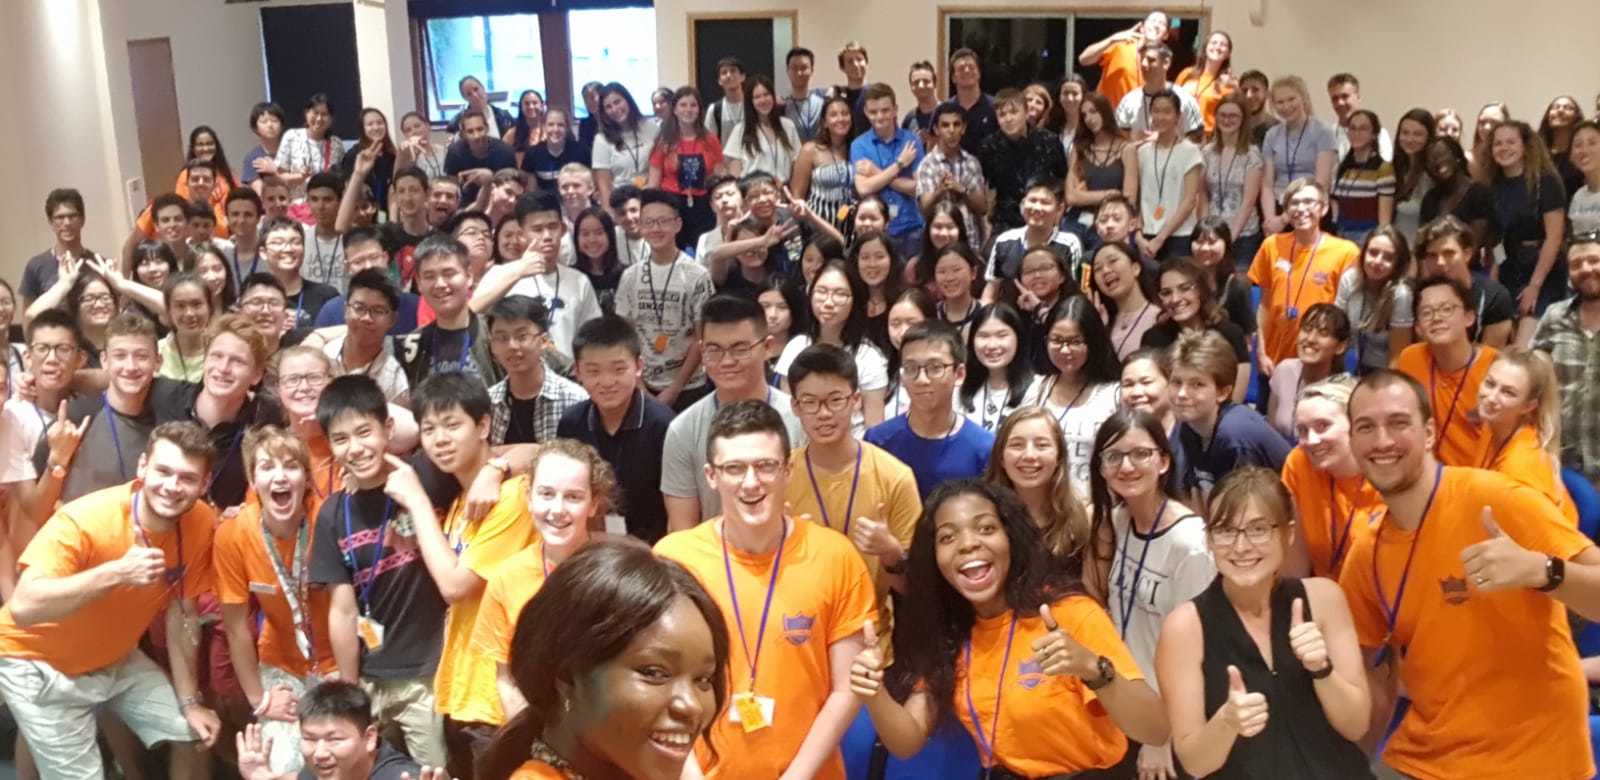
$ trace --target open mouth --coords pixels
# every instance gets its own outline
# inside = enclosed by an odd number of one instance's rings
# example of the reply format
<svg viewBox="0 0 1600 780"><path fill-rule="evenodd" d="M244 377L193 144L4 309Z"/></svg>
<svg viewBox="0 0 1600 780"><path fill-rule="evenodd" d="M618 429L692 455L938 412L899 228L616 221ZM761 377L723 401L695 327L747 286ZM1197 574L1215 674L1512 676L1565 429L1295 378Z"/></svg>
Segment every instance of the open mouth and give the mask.
<svg viewBox="0 0 1600 780"><path fill-rule="evenodd" d="M992 562L980 560L971 560L958 567L957 573L967 587L976 590L984 588L991 584L994 578L994 568Z"/></svg>
<svg viewBox="0 0 1600 780"><path fill-rule="evenodd" d="M686 732L676 731L655 731L650 733L650 741L653 746L675 756L682 755L687 755L694 741L694 735Z"/></svg>
<svg viewBox="0 0 1600 780"><path fill-rule="evenodd" d="M286 516L293 510L294 496L294 491L286 486L270 489L267 493L267 499L269 507L278 517Z"/></svg>

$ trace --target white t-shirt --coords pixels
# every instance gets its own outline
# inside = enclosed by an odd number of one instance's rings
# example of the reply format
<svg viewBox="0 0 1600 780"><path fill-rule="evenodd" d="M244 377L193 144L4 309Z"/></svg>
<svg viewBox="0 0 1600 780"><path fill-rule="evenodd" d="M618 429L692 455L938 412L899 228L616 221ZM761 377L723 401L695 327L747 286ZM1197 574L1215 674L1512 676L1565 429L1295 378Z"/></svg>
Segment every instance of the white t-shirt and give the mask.
<svg viewBox="0 0 1600 780"><path fill-rule="evenodd" d="M1152 95L1140 87L1126 94L1115 108L1115 116L1118 127L1130 131L1137 139L1150 130L1148 118ZM1169 84L1178 98L1180 105L1180 121L1179 126L1181 133L1187 135L1203 128L1204 120L1199 104L1187 90L1176 88Z"/></svg>
<svg viewBox="0 0 1600 780"><path fill-rule="evenodd" d="M887 360L875 345L864 339L853 351L857 368L858 388L862 391L885 390L888 385ZM790 366L800 353L813 344L810 335L797 335L787 343L774 368L775 373L786 377ZM852 435L859 438L865 434L865 423L862 410L858 407L852 416ZM886 401L885 420L894 416L888 413L889 405Z"/></svg>
<svg viewBox="0 0 1600 780"><path fill-rule="evenodd" d="M1181 138L1168 149L1160 149L1155 142L1141 143L1137 149L1140 207L1142 218L1142 232L1147 235L1155 235L1163 230L1169 218L1176 214L1183 197L1184 179L1188 172L1204 164L1203 156L1198 146L1187 140ZM1190 236L1197 220L1198 209L1196 207L1171 235L1178 237Z"/></svg>
<svg viewBox="0 0 1600 780"><path fill-rule="evenodd" d="M620 150L610 142L603 133L596 134L592 149L592 169L597 170L607 170L612 173L614 186L632 182L635 177L648 177L650 153L659 131L655 122L641 121L636 131L622 133L623 146Z"/></svg>
<svg viewBox="0 0 1600 780"><path fill-rule="evenodd" d="M1203 591L1216 576L1216 568L1206 543L1204 521L1198 514L1192 514L1147 537L1133 530L1125 507L1119 506L1112 511L1112 528L1115 544L1108 576L1107 608L1115 625L1139 666L1154 690L1154 656L1161 627L1167 614ZM1167 514L1182 511L1176 505L1168 505Z"/></svg>
<svg viewBox="0 0 1600 780"><path fill-rule="evenodd" d="M33 463L34 452L46 429L54 420L54 411L47 411L30 402L14 398L5 401L0 414L0 473L0 485L36 480L38 475Z"/></svg>
<svg viewBox="0 0 1600 780"><path fill-rule="evenodd" d="M1369 332L1363 329L1363 323L1378 301L1370 299L1363 286L1363 274L1359 261L1345 271L1340 277L1336 293L1335 305L1344 311L1351 322L1353 331L1358 333L1357 349L1360 364L1370 369L1387 367L1392 357L1389 353L1389 331ZM1405 282L1394 287L1394 300L1389 319L1390 328L1411 328L1414 324L1414 318L1411 286Z"/></svg>
<svg viewBox="0 0 1600 780"><path fill-rule="evenodd" d="M1119 385L1115 382L1086 386L1076 404L1066 411L1048 398L1056 379L1056 375L1042 375L1035 378L1024 398L1024 405L1039 405L1055 417L1062 428L1067 448L1067 460L1071 485L1080 498L1086 499L1090 494L1090 470L1092 466L1094 440L1101 424L1116 411L1119 401Z"/></svg>
<svg viewBox="0 0 1600 780"><path fill-rule="evenodd" d="M383 392L386 399L392 403L402 403L409 391L409 383L403 368L393 354L391 339L385 338L379 355L366 366L347 366L342 363L342 350L347 336L338 336L324 345L323 352L332 362L337 375L363 374L372 378Z"/></svg>
<svg viewBox="0 0 1600 780"><path fill-rule="evenodd" d="M550 311L550 330L551 344L566 357L572 358L572 340L578 326L602 314L596 294L588 278L583 274L558 262L551 273L526 277L513 284L508 293L544 299Z"/></svg>
<svg viewBox="0 0 1600 780"><path fill-rule="evenodd" d="M655 392L669 387L683 364L695 337L695 328L703 305L715 293L709 271L681 251L669 266L650 260L633 265L623 271L614 297L616 314L634 323L644 343L644 383ZM698 387L705 381L703 363L685 384L685 388Z"/></svg>
<svg viewBox="0 0 1600 780"><path fill-rule="evenodd" d="M789 142L787 147L763 132L758 142L757 151L751 154L745 147L744 138L747 128L741 123L732 127L724 141L724 155L726 159L740 161L743 165L742 175L758 172L768 173L782 181L789 181L795 156L801 145L796 124L786 117L780 117L782 132Z"/></svg>
<svg viewBox="0 0 1600 780"><path fill-rule="evenodd" d="M1591 190L1587 185L1578 189L1573 195L1568 211L1568 216L1571 227L1571 232L1578 233L1600 230L1600 191Z"/></svg>
<svg viewBox="0 0 1600 780"><path fill-rule="evenodd" d="M322 239L314 225L302 225L304 252L301 274L304 279L333 286L344 296L347 292L348 283L346 272L342 234L336 234L330 238Z"/></svg>

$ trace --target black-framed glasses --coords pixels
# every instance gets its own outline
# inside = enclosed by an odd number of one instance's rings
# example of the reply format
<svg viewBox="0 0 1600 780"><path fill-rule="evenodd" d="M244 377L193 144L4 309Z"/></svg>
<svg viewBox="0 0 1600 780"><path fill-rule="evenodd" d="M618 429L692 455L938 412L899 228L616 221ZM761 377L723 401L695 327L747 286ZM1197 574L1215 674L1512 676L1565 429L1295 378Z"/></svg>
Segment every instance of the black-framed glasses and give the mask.
<svg viewBox="0 0 1600 780"><path fill-rule="evenodd" d="M1209 536L1214 544L1220 547L1232 547L1242 537L1251 544L1258 545L1268 542L1278 526L1274 524L1262 523L1254 523L1242 529L1234 526L1226 526L1214 528L1208 531Z"/></svg>
<svg viewBox="0 0 1600 780"><path fill-rule="evenodd" d="M742 481L750 471L754 470L758 479L763 482L769 482L776 478L782 470L784 465L783 461L775 459L764 459L752 462L736 461L725 462L720 464L713 464L713 468L723 477L731 481Z"/></svg>
<svg viewBox="0 0 1600 780"><path fill-rule="evenodd" d="M1135 447L1122 450L1110 449L1104 450L1098 454L1098 460L1102 468L1111 469L1120 468L1124 462L1130 462L1136 467L1144 467L1150 464L1158 453L1158 449L1151 447Z"/></svg>
<svg viewBox="0 0 1600 780"><path fill-rule="evenodd" d="M47 358L51 356L64 360L75 354L78 348L75 344L68 343L54 344L36 343L29 346L30 351L41 358Z"/></svg>
<svg viewBox="0 0 1600 780"><path fill-rule="evenodd" d="M931 362L923 364L903 364L900 370L902 378L907 381L912 381L917 379L919 375L925 375L928 379L936 381L945 378L956 365L956 363Z"/></svg>
<svg viewBox="0 0 1600 780"><path fill-rule="evenodd" d="M843 412L850 404L853 396L847 395L832 395L822 398L810 395L796 398L796 403L802 412L809 414L814 414L824 407L835 413Z"/></svg>
<svg viewBox="0 0 1600 780"><path fill-rule="evenodd" d="M759 342L743 342L727 346L716 344L703 344L702 349L702 356L705 362L712 363L720 362L723 358L730 355L736 360L745 360L751 357L759 344Z"/></svg>

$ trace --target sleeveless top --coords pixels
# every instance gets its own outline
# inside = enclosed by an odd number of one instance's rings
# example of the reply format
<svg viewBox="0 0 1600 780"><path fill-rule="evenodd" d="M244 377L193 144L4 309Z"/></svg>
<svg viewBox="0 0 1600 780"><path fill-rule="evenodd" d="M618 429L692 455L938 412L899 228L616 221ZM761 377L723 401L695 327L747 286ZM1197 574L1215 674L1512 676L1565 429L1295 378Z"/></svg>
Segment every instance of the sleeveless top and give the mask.
<svg viewBox="0 0 1600 780"><path fill-rule="evenodd" d="M842 215L844 208L855 202L852 184L853 170L848 161L839 160L818 165L813 169L811 182L806 204L808 208L847 235L846 222Z"/></svg>
<svg viewBox="0 0 1600 780"><path fill-rule="evenodd" d="M1226 702L1229 692L1228 665L1237 666L1248 690L1265 694L1270 709L1266 728L1254 738L1236 740L1224 766L1210 778L1234 778L1242 780L1275 780L1282 778L1344 780L1374 777L1360 748L1342 737L1329 723L1313 688L1313 680L1294 654L1289 641L1291 603L1296 598L1304 599L1307 619L1313 618L1302 580L1290 578L1281 579L1270 596L1271 645L1276 671L1268 668L1257 647L1225 593L1220 575L1194 601L1203 631L1205 712L1208 719Z"/></svg>
<svg viewBox="0 0 1600 780"><path fill-rule="evenodd" d="M1124 175L1124 164L1120 153L1121 148L1117 147L1118 153L1109 155L1109 160L1103 165L1096 165L1096 153L1092 148L1084 149L1086 153L1079 158L1080 168L1080 175L1087 191L1115 190L1122 191ZM1088 207L1074 207L1066 217L1070 220L1075 220L1087 227L1093 224L1095 209Z"/></svg>

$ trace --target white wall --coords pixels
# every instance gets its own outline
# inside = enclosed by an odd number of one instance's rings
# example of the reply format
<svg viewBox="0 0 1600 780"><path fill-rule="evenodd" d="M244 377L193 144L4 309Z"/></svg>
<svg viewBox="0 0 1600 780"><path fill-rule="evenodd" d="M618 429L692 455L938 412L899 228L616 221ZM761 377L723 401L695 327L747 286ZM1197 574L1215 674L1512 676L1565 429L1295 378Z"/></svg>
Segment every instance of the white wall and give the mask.
<svg viewBox="0 0 1600 780"><path fill-rule="evenodd" d="M1539 0L1536 12L1511 12L1505 0L1337 0L1219 0L1207 4L1214 28L1228 31L1235 41L1234 72L1256 67L1271 75L1295 73L1309 80L1315 94L1329 75L1347 69L1362 78L1365 103L1390 127L1407 108L1453 106L1470 116L1488 99L1508 98L1516 115L1536 116L1554 95L1571 92L1587 107L1600 87L1600 66L1582 36L1600 25L1600 4L1592 0ZM941 5L969 10L986 7L1027 8L1030 12L1089 7L1102 14L1108 7L1146 8L1175 6L1123 0L1020 2L1013 0L751 0L656 0L658 53L661 83L682 84L688 75L687 13L757 9L798 11L799 41L818 53L816 85L843 83L834 56L848 39L863 42L871 55L869 79L886 81L904 94L909 64L924 57L938 62L937 10ZM1249 12L1265 6L1263 25L1251 24ZM1332 110L1321 100L1316 109L1326 119Z"/></svg>

